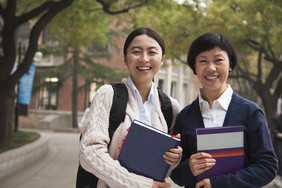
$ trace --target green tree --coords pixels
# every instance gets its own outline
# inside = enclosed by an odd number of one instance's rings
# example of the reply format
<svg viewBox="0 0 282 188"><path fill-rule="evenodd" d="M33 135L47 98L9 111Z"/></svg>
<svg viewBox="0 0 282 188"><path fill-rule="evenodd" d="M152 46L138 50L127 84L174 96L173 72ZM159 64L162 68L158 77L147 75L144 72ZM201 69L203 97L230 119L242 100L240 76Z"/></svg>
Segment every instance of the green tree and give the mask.
<svg viewBox="0 0 282 188"><path fill-rule="evenodd" d="M15 91L15 87L22 75L28 71L38 47L38 40L41 32L48 23L60 12L72 4L73 0L47 1L41 2L29 0L24 1L10 0L5 0L0 2L1 30L1 41L0 64L0 130L0 144L8 146L12 143L13 122L13 118L14 100L16 95ZM17 43L15 40L15 34L20 25L21 25L34 19L36 20L29 34L29 42L23 60L14 73L11 73L16 61L16 55Z"/></svg>
<svg viewBox="0 0 282 188"><path fill-rule="evenodd" d="M189 45L193 39L198 36L199 28L198 22L201 17L202 16L200 12L194 10L194 7L190 4L187 3L183 5L179 4L173 0L156 0L154 1L150 1L147 6L139 9L134 10L130 12L130 20L133 24L134 27L150 27L156 30L161 34L165 41L166 49L166 59L170 59L172 60L177 59L184 63L188 49Z"/></svg>
<svg viewBox="0 0 282 188"><path fill-rule="evenodd" d="M268 1L260 0L254 0L236 1L228 0L223 3L219 0L215 0L205 8L206 15L199 24L204 25L203 32L218 32L227 35L235 45L240 57L235 73L231 74L231 78L242 79L249 84L261 99L266 116L269 123L272 116L275 114L277 102L282 93L282 63L281 59L282 51L281 47L282 43L282 20L278 17L282 12L282 2L273 0Z"/></svg>
<svg viewBox="0 0 282 188"><path fill-rule="evenodd" d="M88 54L91 49L93 42L97 45L103 48L108 44L115 45L113 41L109 39L112 38L117 34L113 30L109 29L111 24L109 20L111 15L119 14L127 12L131 9L139 7L147 3L147 0L135 2L133 1L106 1L99 0L95 1L89 0L77 0L69 9L65 11L56 18L53 21L49 28L49 32L53 38L52 40L59 42L63 49L64 56L68 58L67 62L69 63L70 74L72 78L72 127L77 128L77 94L79 89L78 86L78 76L82 74L88 83L95 77L97 82L99 82L99 78L110 80L116 80L122 75L109 68L103 67L92 60ZM93 51L94 55L97 52Z"/></svg>
<svg viewBox="0 0 282 188"><path fill-rule="evenodd" d="M272 117L276 109L276 104L279 97L281 97L282 87L282 65L281 58L282 52L281 48L282 21L279 16L282 11L282 1L270 0L271 1L259 0L228 0L224 2L217 0L203 0L187 1L181 5L169 0L157 0L153 2L149 2L148 6L144 7L139 10L132 11L131 15L133 23L137 26L151 26L160 32L163 36L165 40L167 48L166 57L172 59L177 59L186 64L186 58L188 49L192 41L197 37L206 32L215 32L224 34L229 37L235 45L239 55L239 63L235 70L230 76L231 79L237 79L237 83L240 83L241 88L248 88L247 93L253 94L248 87L251 86L261 100L268 120ZM142 19L138 18L142 15Z"/></svg>

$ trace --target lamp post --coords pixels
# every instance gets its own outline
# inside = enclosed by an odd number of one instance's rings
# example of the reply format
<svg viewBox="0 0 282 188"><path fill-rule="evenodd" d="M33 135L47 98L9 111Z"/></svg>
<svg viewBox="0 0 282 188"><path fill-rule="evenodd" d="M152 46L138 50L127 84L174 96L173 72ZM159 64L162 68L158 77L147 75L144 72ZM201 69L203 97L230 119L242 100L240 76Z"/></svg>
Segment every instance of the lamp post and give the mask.
<svg viewBox="0 0 282 188"><path fill-rule="evenodd" d="M16 101L15 114L15 123L14 132L16 133L18 130L18 118L19 114L18 116L19 108L19 82L18 80L17 91L17 97ZM17 66L18 68L21 62L21 50L22 44L21 46L21 41L19 41L18 52L18 64Z"/></svg>

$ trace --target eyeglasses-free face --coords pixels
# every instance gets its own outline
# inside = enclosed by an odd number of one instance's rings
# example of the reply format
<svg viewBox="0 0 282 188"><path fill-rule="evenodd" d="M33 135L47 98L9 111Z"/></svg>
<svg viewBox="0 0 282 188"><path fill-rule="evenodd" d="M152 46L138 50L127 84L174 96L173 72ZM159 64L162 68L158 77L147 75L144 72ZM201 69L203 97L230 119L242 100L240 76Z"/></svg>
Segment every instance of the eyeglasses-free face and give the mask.
<svg viewBox="0 0 282 188"><path fill-rule="evenodd" d="M227 87L226 81L228 77L229 73L231 69L229 60L227 52L224 51L217 47L207 51L201 52L196 58L195 69L199 80L203 86L203 94L207 93L208 92L211 94L220 96L225 90Z"/></svg>
<svg viewBox="0 0 282 188"><path fill-rule="evenodd" d="M127 54L125 58L125 63L130 73L131 78L135 84L147 82L147 83L151 83L155 75L163 64L164 58L162 54L162 50L160 46L156 40L144 34L145 35L140 35L135 37L130 44L127 49Z"/></svg>

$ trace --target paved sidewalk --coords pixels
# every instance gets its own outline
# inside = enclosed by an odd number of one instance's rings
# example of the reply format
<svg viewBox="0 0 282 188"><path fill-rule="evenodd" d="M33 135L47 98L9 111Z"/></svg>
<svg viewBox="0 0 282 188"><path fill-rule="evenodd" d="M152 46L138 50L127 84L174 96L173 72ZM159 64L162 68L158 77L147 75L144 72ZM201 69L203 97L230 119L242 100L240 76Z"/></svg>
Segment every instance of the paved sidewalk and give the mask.
<svg viewBox="0 0 282 188"><path fill-rule="evenodd" d="M47 131L40 131L41 134L46 134L49 138L49 146L47 154L38 161L37 161L32 165L27 168L23 169L16 173L6 178L0 182L0 188L75 188L77 167L78 167L78 147L79 133L67 133ZM275 187L271 184L263 188L273 188ZM178 188L180 187L172 183L172 188ZM172 182L169 179L168 182Z"/></svg>
<svg viewBox="0 0 282 188"><path fill-rule="evenodd" d="M63 133L47 131L42 131L41 134L48 134L49 140L49 146L47 154L44 157L27 168L23 169L16 173L4 179L4 181L0 182L0 187L7 188L70 188L75 187L76 177L76 173L78 162L78 147L79 133Z"/></svg>

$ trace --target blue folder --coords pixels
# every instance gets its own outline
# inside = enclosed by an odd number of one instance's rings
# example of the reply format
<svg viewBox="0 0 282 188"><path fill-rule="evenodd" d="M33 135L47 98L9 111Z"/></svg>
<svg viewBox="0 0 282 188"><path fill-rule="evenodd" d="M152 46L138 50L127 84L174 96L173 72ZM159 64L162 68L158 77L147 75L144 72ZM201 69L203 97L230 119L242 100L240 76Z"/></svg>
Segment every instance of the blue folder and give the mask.
<svg viewBox="0 0 282 188"><path fill-rule="evenodd" d="M179 145L180 139L174 138L170 135L153 127L136 120L135 119L132 123L127 136L123 145L118 159L121 165L131 172L148 177L161 182L165 179L169 166L165 161L163 155L172 148L175 148Z"/></svg>

